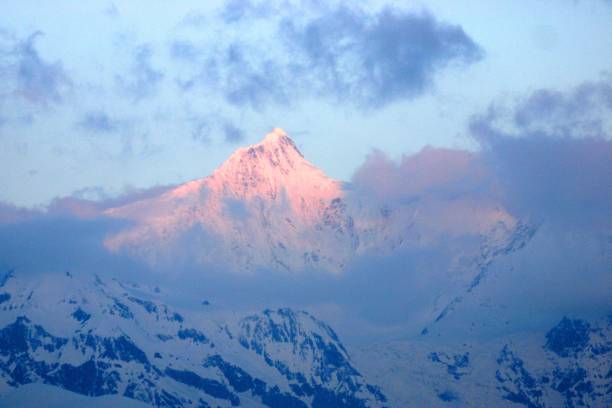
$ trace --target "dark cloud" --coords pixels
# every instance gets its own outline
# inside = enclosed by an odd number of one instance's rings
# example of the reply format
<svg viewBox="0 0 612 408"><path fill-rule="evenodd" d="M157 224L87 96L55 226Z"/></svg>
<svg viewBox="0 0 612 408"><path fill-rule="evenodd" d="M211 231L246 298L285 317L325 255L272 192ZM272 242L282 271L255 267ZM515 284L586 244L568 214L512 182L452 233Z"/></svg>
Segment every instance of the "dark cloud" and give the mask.
<svg viewBox="0 0 612 408"><path fill-rule="evenodd" d="M223 127L224 137L225 135L225 141L229 143L239 143L245 139L244 132L239 128L235 126L230 122L226 122Z"/></svg>
<svg viewBox="0 0 612 408"><path fill-rule="evenodd" d="M161 82L164 78L164 74L160 70L156 70L153 66L151 62L153 54L153 50L151 46L146 44L135 48L132 56L133 60L131 69L129 74L122 76L120 75L116 77L117 82L122 90L129 95L136 101L155 95Z"/></svg>
<svg viewBox="0 0 612 408"><path fill-rule="evenodd" d="M72 82L63 67L60 61L48 62L42 59L35 47L37 39L44 34L36 31L24 40L15 40L9 37L5 38L11 44L7 50L0 50L0 74L4 83L3 88L9 91L2 97L18 97L34 104L46 105L61 102L65 94L72 86Z"/></svg>
<svg viewBox="0 0 612 408"><path fill-rule="evenodd" d="M349 98L367 106L380 107L397 100L413 98L423 93L432 85L435 73L450 63L473 63L481 58L483 52L461 27L439 22L429 13L418 14L406 13L389 7L372 16L357 9L341 7L302 25L289 18L282 21L280 33L285 39L287 48L304 58L304 66L299 69L315 72L322 92L329 92L339 99Z"/></svg>
<svg viewBox="0 0 612 408"><path fill-rule="evenodd" d="M612 219L612 143L612 82L606 80L598 82L588 82L566 92L551 90L538 90L509 108L491 107L485 114L474 116L469 128L483 147L483 158L504 186L505 200L512 209L523 216L539 221L552 219L556 222L580 224Z"/></svg>
<svg viewBox="0 0 612 408"><path fill-rule="evenodd" d="M184 90L194 90L196 85L221 93L230 104L260 109L268 104L285 105L298 101L302 98L319 97L351 104L360 108L380 108L397 101L417 97L432 87L437 73L449 65L467 65L479 60L483 53L479 46L458 26L441 22L429 13L417 14L390 8L372 14L356 7L341 6L332 8L322 6L305 8L287 5L278 9L273 18L261 19L274 34L266 39L258 38L256 43L245 39L229 41L228 45L200 46L187 42L173 43L171 53L175 58L190 61L201 68L197 74L179 82ZM245 2L228 2L223 13L227 22L244 21L245 23L259 20L251 18L253 13L260 15L271 6Z"/></svg>
<svg viewBox="0 0 612 408"><path fill-rule="evenodd" d="M612 219L612 141L592 138L578 139L556 139L544 137L525 139L508 138L490 139L487 146L486 155L498 177L504 181L505 200L512 209L523 216L539 221L553 218L558 222L580 222Z"/></svg>
<svg viewBox="0 0 612 408"><path fill-rule="evenodd" d="M586 82L567 92L545 89L538 90L523 100L516 106L512 117L513 123L521 133L533 135L545 135L556 138L563 137L601 137L605 136L612 112L612 76L597 82Z"/></svg>

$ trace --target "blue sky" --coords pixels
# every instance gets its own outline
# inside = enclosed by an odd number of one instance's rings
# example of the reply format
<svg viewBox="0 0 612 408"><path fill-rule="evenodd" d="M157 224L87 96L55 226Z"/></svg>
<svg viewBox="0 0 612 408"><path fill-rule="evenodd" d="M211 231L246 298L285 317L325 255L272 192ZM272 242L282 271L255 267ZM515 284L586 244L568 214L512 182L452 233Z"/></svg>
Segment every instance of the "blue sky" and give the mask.
<svg viewBox="0 0 612 408"><path fill-rule="evenodd" d="M301 2L293 1L261 2L238 1L182 2L168 6L166 2L15 2L4 6L0 21L0 143L0 201L26 206L43 205L55 197L74 194L102 198L120 193L126 189L178 183L208 174L239 146L257 142L272 126L285 128L308 159L334 177L348 181L374 147L395 159L428 145L479 150L468 123L492 106L517 104L542 88L569 93L584 83L605 80L612 70L612 2L600 0L553 0L532 2L440 1Z"/></svg>

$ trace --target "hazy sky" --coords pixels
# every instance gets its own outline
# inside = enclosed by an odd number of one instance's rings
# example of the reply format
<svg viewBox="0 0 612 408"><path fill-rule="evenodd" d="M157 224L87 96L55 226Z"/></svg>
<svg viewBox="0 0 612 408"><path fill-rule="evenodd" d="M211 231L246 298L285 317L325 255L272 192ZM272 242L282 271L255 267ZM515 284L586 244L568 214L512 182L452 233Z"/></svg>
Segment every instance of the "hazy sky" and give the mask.
<svg viewBox="0 0 612 408"><path fill-rule="evenodd" d="M118 194L127 188L171 184L207 175L238 146L257 142L272 127L284 127L309 159L335 178L349 179L374 147L394 159L427 146L479 149L469 129L470 120L494 105L515 104L541 88L570 93L585 82L609 81L612 64L612 2L601 0L384 2L270 1L185 1L172 3L148 0L124 2L22 1L5 3L0 18L0 201L27 206L45 204L54 197L74 194L92 197Z"/></svg>

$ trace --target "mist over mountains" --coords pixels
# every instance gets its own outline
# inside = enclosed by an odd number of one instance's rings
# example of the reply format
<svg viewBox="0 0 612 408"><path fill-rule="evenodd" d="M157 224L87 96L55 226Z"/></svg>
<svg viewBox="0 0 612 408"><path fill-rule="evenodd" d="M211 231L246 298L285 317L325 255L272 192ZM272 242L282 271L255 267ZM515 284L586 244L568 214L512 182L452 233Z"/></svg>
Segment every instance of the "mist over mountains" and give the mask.
<svg viewBox="0 0 612 408"><path fill-rule="evenodd" d="M520 22L515 4L481 19L482 8L443 3L436 13L403 5L229 0L196 14L187 2L163 10L136 2L105 5L103 20L85 28L92 39L114 24L125 24L126 31L106 33L109 44L85 48L97 58L82 58L82 43L67 35L79 21L46 22L63 26L53 34L6 30L0 25L0 76L6 85L0 93L0 194L8 200L0 203L0 406L311 407L318 408L487 406L504 407L612 407L612 76L594 63L607 54L604 3L533 4ZM540 52L516 59L516 50L490 48L490 43L527 44L530 31ZM481 34L478 38L442 18L449 10ZM45 7L14 5L19 21ZM30 208L15 203L36 202L72 188L79 190ZM557 33L544 23L555 16L571 34ZM107 193L134 180L146 188ZM555 43L577 45L574 53L555 51ZM578 54L593 69L580 75ZM342 181L327 174L347 174Z"/></svg>
<svg viewBox="0 0 612 408"><path fill-rule="evenodd" d="M581 167L600 178L582 186L579 198L567 192L573 180L549 181L543 173L534 182L546 183L551 195L566 199L548 214L546 208L557 204L548 196L535 207L527 204L534 198L517 187L522 169L509 173L489 160L523 142L535 161L539 150L532 140L508 139L494 141L480 153L430 147L396 162L374 151L349 182L335 181L307 161L284 130L274 129L259 143L239 149L211 175L176 186L160 187L104 202L69 198L55 200L44 212L3 206L1 260L7 273L3 283L2 375L7 387L46 384L89 396L119 395L157 406L237 405L345 407L364 406L397 406L418 402L430 405L481 400L548 406L564 399L567 406L605 402L608 380L601 380L610 361L609 318L610 268L612 261L610 220L605 210L588 209L600 201L600 190L610 177L606 154ZM609 141L549 139L557 151L580 157L582 149L609 148ZM557 340L548 339L550 365L523 360L533 354L549 330L569 331ZM391 367L409 380L418 366L430 381L410 380L413 387L406 391L403 380L389 374ZM578 205L586 209L584 215L558 216ZM46 319L50 312L61 315L65 323ZM198 348L179 354L184 341ZM11 393L14 402L28 399L20 393ZM552 329L567 314L571 320ZM391 349L399 359L387 360ZM557 158L540 157L553 165ZM489 385L471 390L476 382Z"/></svg>
<svg viewBox="0 0 612 408"><path fill-rule="evenodd" d="M510 172L490 157L506 156L503 145L524 145L531 150L534 140L490 135L490 145L480 154L458 150L430 148L396 162L374 151L349 182L334 181L306 160L286 133L275 128L261 143L238 150L210 176L173 187L159 187L104 202L67 198L55 200L44 212L3 207L3 267L27 273L69 270L73 273L98 273L128 280L164 281L191 291L195 281L218 293L240 291L243 295L232 300L245 306L275 301L281 306L286 302L360 311L370 320L423 327L457 299L470 295L491 270L517 267L497 265L511 253L533 253L517 262L539 265L548 271L554 263L556 273L525 275L538 288L555 291L539 300L547 301L546 310L572 302L572 298L594 312L606 301L606 285L585 286L588 296L570 294L560 282L571 280L578 269L588 281L606 282L610 223L606 210L589 211L589 203L600 203L610 177L605 152L610 142L587 139L546 139L567 155L580 157L584 148L601 151L601 160L593 158L580 167L589 181L579 195L567 190L575 183L571 180L533 179L549 191L549 196L532 206L517 203L535 199L529 193L517 190L522 167ZM526 160L556 164L548 148L540 156L534 151ZM587 210L569 217L558 217L557 212L580 205ZM509 283L504 292L524 289ZM508 271L497 271L496 276L510 276ZM570 258L562 249L572 247Z"/></svg>

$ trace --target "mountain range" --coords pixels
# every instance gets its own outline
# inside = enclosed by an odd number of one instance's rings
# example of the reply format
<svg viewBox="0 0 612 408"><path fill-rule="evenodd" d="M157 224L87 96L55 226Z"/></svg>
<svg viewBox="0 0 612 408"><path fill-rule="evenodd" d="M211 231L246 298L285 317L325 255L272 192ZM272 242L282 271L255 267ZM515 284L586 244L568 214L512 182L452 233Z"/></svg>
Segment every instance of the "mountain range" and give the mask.
<svg viewBox="0 0 612 408"><path fill-rule="evenodd" d="M261 407L365 407L450 406L603 407L612 405L612 316L592 318L568 316L527 329L510 330L511 312L498 294L505 289L503 279L524 268L521 255L533 249L543 227L515 215L498 200L473 192L456 192L447 196L417 185L427 193L387 201L369 192L364 184L334 180L306 160L288 134L276 128L257 144L239 149L211 175L100 210L95 216L120 222L121 227L105 237L103 245L110 252L142 261L154 271L169 266L179 270L186 259L204 288L210 267L232 277L257 277L261 271L305 279L319 273L339 280L357 270L365 259L375 259L370 267L379 268L376 257L405 258L440 247L449 260L438 264L435 257L425 257L414 273L431 287L418 331L394 340L365 344L345 343L333 328L310 311L291 305L248 310L229 307L203 299L196 307L170 303L169 288L95 275L86 271L74 272L9 270L0 281L0 406L56 406ZM456 159L441 150L426 150L422 160ZM601 250L597 256L605 263L610 258L609 251ZM389 180L376 179L375 183L385 189ZM437 180L447 175L432 174Z"/></svg>
<svg viewBox="0 0 612 408"><path fill-rule="evenodd" d="M191 181L148 198L105 210L104 215L132 222L133 226L106 239L108 249L131 253L155 263L167 261L166 255L170 253L173 261L178 247L194 261L220 263L239 272L247 272L262 268L293 272L311 268L337 273L345 269L352 257L366 253L392 252L398 248L423 245L443 234L458 234L455 230L483 237L486 245L503 245L522 225L498 203L459 198L440 208L430 202L408 202L392 207L386 202L370 202L349 184L332 179L305 159L294 143L282 129L276 128L257 144L239 149L209 176ZM448 217L449 213L462 215L463 223L440 228L439 217Z"/></svg>
<svg viewBox="0 0 612 408"><path fill-rule="evenodd" d="M284 308L239 315L221 310L205 301L197 311L175 308L162 303L163 290L94 277L75 277L68 273L23 277L10 273L4 277L0 291L0 406L46 406L47 395L52 395L58 406L140 406L137 402L158 407L334 407L475 406L576 407L580 406L605 407L612 403L612 317L593 321L565 318L546 331L506 336L484 341L465 338L461 342L445 341L444 337L388 342L360 347L347 348L331 327L305 311Z"/></svg>

